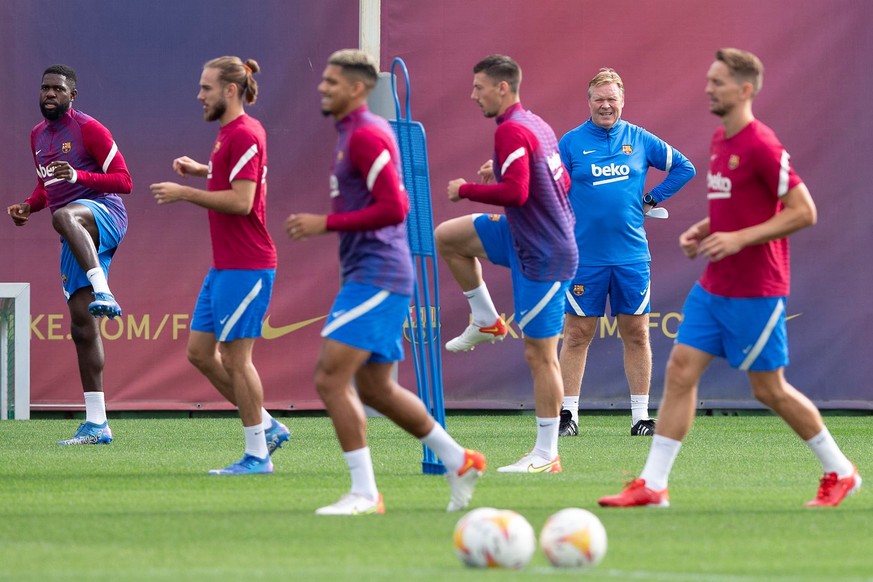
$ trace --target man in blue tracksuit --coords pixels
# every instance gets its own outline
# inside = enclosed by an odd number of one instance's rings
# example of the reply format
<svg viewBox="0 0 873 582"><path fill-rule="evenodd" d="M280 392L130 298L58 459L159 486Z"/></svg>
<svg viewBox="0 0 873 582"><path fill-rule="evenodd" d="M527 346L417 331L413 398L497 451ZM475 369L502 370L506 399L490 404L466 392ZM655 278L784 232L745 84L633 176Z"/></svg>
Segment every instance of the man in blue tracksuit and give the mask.
<svg viewBox="0 0 873 582"><path fill-rule="evenodd" d="M632 435L652 436L656 424L647 415L652 361L649 338L650 286L650 256L644 224L644 214L677 192L695 175L695 168L683 154L651 133L620 118L625 99L622 80L613 69L601 69L588 85L588 100L591 116L586 122L564 135L558 144L561 158L571 178L570 200L576 216L575 235L579 251L579 268L566 294L564 337L560 352L564 394L559 434L566 437L578 435L578 404L589 345L594 336L599 316L604 316L607 296L624 346L624 367L631 393ZM649 192L644 191L647 171L651 167L667 172L666 178Z"/></svg>

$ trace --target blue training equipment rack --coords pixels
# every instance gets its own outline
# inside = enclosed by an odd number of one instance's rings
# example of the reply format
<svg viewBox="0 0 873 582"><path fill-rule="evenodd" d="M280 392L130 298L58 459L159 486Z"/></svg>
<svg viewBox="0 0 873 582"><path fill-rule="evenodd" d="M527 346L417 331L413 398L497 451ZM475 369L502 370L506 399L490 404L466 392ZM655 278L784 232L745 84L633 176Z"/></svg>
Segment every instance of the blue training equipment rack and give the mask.
<svg viewBox="0 0 873 582"><path fill-rule="evenodd" d="M410 210L407 220L408 235L416 274L412 308L407 318L407 327L413 350L413 359L419 397L436 421L445 428L445 410L443 394L441 351L439 289L435 248L429 172L425 132L422 124L411 120L410 101L410 83L407 67L401 58L394 58L391 68L391 83L397 119L389 121L397 136L402 166L404 184L409 196ZM443 475L447 470L431 449L423 445L422 471L426 474ZM405 110L402 115L395 80L395 69L399 65L405 81Z"/></svg>

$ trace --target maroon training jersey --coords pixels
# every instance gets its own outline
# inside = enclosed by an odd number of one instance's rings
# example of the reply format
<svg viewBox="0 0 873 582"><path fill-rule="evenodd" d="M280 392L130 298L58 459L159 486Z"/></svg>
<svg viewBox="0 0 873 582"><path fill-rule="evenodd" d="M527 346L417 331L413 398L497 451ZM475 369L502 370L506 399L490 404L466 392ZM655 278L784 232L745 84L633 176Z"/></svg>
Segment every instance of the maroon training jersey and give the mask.
<svg viewBox="0 0 873 582"><path fill-rule="evenodd" d="M267 166L266 135L262 125L245 113L233 121L221 127L210 157L207 178L207 191L231 190L233 180L247 180L255 182L256 186L252 208L248 215L236 215L212 210L208 211L213 251L213 266L217 269L233 269L252 270L275 269L277 264L276 248L266 226Z"/></svg>
<svg viewBox="0 0 873 582"><path fill-rule="evenodd" d="M498 127L495 133L495 149L493 167L496 184L463 184L458 192L461 198L507 207L505 212L523 274L533 281L568 281L575 275L578 265L578 249L574 235L575 218L568 199L570 179L562 163L555 135L550 126L538 116L523 109L520 103L516 103L497 118Z"/></svg>
<svg viewBox="0 0 873 582"><path fill-rule="evenodd" d="M127 217L119 194L132 192L132 180L124 159L108 129L93 118L77 110L71 108L57 120L44 120L31 130L31 146L38 179L34 191L26 201L34 212L49 207L52 212L78 199L89 199L103 202L112 207L115 218L120 222L119 227L126 228ZM77 171L73 181L58 179L48 173L47 166L53 161L66 161Z"/></svg>
<svg viewBox="0 0 873 582"><path fill-rule="evenodd" d="M782 209L781 197L802 182L790 165L789 155L771 129L756 119L731 138L725 138L723 126L717 129L712 140L710 154L710 167L707 177L710 225L710 232L731 232L762 223L774 216ZM704 289L715 295L744 298L788 296L790 290L789 245L787 237L761 244L749 246L737 253L715 262L708 263L700 282Z"/></svg>

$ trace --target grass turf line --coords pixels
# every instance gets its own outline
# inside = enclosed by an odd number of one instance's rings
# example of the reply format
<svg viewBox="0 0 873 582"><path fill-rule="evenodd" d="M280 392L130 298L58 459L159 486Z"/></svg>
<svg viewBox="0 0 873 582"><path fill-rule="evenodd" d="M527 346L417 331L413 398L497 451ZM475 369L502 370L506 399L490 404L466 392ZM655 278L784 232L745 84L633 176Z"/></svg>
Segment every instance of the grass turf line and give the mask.
<svg viewBox="0 0 873 582"><path fill-rule="evenodd" d="M520 572L484 572L464 568L452 553L451 534L459 515L444 513L449 491L443 478L421 474L421 445L383 418L370 418L369 433L377 481L387 507L387 515L352 518L314 516L313 509L337 500L349 487L347 470L327 417L286 418L293 439L273 456L277 471L273 476L219 477L205 475L208 469L222 467L242 456L243 436L238 420L227 418L179 419L112 419L115 440L110 446L58 447L55 443L75 432L77 421L43 420L0 422L0 580L81 580L84 576L122 580L317 580L348 576L363 580L461 580L500 575L500 579L575 578L579 573L553 570L538 550L528 567ZM585 576L585 580L873 580L873 563L869 558L873 502L867 493L851 496L837 509L807 509L802 504L815 494L820 468L809 449L776 418L770 416L698 417L671 474L671 509L600 509L596 498L616 492L641 470L651 439L629 436L629 416L582 415L579 437L560 439L563 475L497 475L495 468L515 461L533 445L535 426L533 415L449 415L448 428L463 445L484 451L490 464L471 505L510 508L522 513L538 532L548 515L570 505L592 509L603 521L609 534L609 551L602 565ZM826 417L830 430L861 471L873 480L869 417Z"/></svg>

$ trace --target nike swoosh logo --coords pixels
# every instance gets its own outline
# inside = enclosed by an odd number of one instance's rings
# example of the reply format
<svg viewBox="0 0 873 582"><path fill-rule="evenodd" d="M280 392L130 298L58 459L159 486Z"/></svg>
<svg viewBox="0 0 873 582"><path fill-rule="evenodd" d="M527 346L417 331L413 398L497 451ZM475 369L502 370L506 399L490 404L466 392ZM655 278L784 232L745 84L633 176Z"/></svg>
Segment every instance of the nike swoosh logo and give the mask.
<svg viewBox="0 0 873 582"><path fill-rule="evenodd" d="M328 316L324 315L307 320L279 327L274 327L269 324L270 316L268 315L265 319L262 326L262 337L269 340L278 338L293 332L299 329L326 318Z"/></svg>
<svg viewBox="0 0 873 582"><path fill-rule="evenodd" d="M459 476L464 475L468 470L474 466L474 459L467 457L464 464L456 473Z"/></svg>
<svg viewBox="0 0 873 582"><path fill-rule="evenodd" d="M37 156L39 155L42 150L41 148L40 150L36 151L34 155Z"/></svg>
<svg viewBox="0 0 873 582"><path fill-rule="evenodd" d="M497 326L492 326L488 327L484 327L479 329L480 332L495 335L502 335L502 330Z"/></svg>
<svg viewBox="0 0 873 582"><path fill-rule="evenodd" d="M596 150L583 150L582 154L584 155L588 155L592 153L596 152Z"/></svg>
<svg viewBox="0 0 873 582"><path fill-rule="evenodd" d="M557 463L551 462L539 467L534 467L533 465L529 465L527 469L528 473L541 473L546 471L553 467Z"/></svg>

